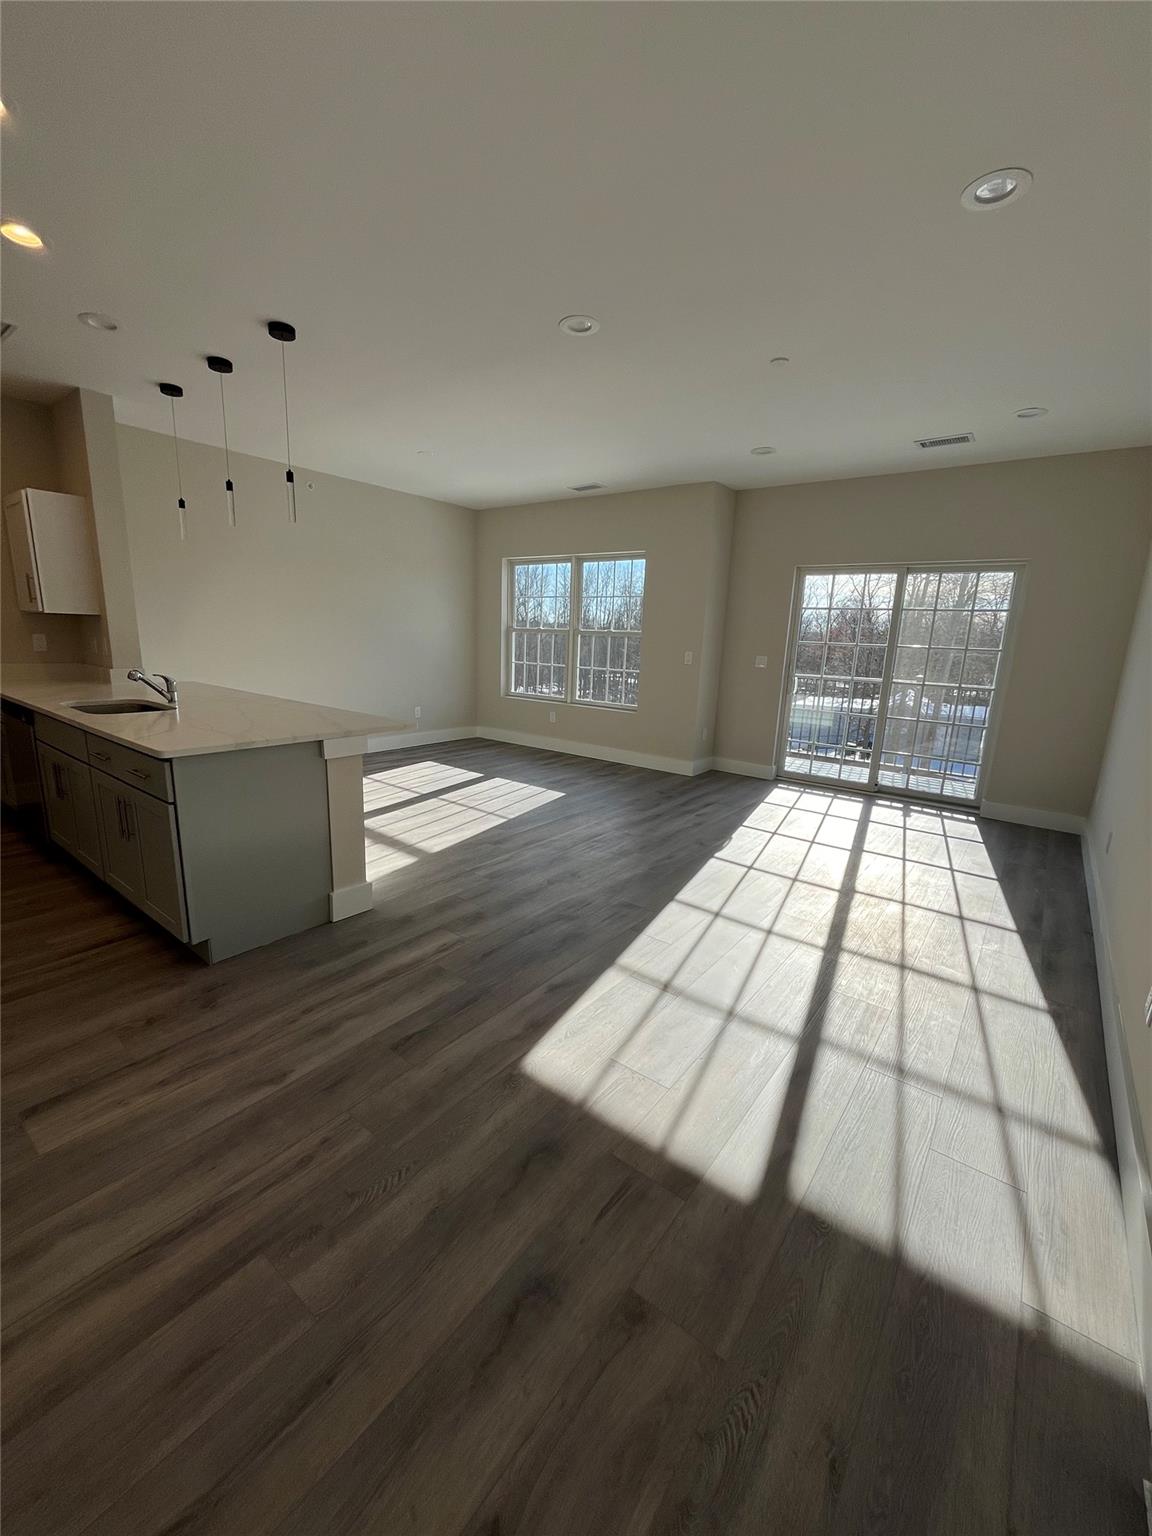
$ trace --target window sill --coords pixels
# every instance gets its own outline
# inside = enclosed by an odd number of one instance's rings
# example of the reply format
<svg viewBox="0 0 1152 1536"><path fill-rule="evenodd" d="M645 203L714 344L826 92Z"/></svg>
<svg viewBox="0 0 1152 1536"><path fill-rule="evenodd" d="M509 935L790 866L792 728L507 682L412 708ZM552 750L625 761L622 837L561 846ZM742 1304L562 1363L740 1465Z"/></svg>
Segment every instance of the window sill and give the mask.
<svg viewBox="0 0 1152 1536"><path fill-rule="evenodd" d="M510 701L525 702L552 707L571 707L581 709L591 709L604 710L614 713L622 713L633 714L638 712L638 705L606 703L598 701L579 701L544 695L531 695L505 692L502 697Z"/></svg>

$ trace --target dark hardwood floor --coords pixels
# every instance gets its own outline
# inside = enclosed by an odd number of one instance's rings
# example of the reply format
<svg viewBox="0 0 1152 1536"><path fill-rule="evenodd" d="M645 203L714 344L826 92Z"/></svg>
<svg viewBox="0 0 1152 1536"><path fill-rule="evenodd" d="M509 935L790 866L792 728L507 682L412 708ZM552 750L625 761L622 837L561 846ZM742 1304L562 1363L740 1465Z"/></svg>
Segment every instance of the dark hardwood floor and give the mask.
<svg viewBox="0 0 1152 1536"><path fill-rule="evenodd" d="M4 831L5 1536L616 1536L678 1535L1140 1536L1147 1437L1121 1223L1088 912L1076 839L957 813L714 774L694 780L470 741L370 759L364 788L375 912L206 969L81 871Z"/></svg>

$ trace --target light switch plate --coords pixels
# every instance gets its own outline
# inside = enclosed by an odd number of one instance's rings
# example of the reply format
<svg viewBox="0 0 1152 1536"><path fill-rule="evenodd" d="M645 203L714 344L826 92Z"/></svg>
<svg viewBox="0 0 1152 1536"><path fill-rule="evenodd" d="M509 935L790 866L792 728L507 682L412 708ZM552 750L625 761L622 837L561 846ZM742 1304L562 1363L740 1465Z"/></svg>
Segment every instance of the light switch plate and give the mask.
<svg viewBox="0 0 1152 1536"><path fill-rule="evenodd" d="M684 666L691 666L693 663L693 657L694 653L690 650L686 650L684 653Z"/></svg>
<svg viewBox="0 0 1152 1536"><path fill-rule="evenodd" d="M42 633L33 633L32 638L32 646L33 652L42 653L47 650L47 637Z"/></svg>
<svg viewBox="0 0 1152 1536"><path fill-rule="evenodd" d="M422 708L419 704L414 707L414 718L417 720L421 719L422 715Z"/></svg>
<svg viewBox="0 0 1152 1536"><path fill-rule="evenodd" d="M757 669L766 669L768 660L767 655L759 655L754 658L754 664Z"/></svg>
<svg viewBox="0 0 1152 1536"><path fill-rule="evenodd" d="M553 710L549 710L549 723L556 723L556 712Z"/></svg>

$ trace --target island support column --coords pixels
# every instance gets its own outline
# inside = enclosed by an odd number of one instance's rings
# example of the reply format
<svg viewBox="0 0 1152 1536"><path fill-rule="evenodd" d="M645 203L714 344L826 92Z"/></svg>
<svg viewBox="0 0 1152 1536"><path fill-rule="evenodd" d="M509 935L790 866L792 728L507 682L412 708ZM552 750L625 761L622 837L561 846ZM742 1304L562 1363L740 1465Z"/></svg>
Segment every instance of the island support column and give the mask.
<svg viewBox="0 0 1152 1536"><path fill-rule="evenodd" d="M370 910L373 903L372 885L366 878L364 838L363 777L363 755L367 749L367 737L323 740L322 747L327 773L331 863L330 920L334 922Z"/></svg>

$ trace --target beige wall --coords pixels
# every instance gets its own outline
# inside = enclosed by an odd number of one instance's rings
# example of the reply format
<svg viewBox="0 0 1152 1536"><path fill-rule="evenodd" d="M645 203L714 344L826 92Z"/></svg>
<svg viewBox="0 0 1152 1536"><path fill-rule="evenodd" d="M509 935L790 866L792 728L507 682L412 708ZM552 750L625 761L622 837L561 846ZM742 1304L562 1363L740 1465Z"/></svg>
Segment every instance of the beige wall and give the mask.
<svg viewBox="0 0 1152 1536"><path fill-rule="evenodd" d="M1149 1156L1152 1162L1152 1030L1144 1023L1144 1003L1152 984L1152 559L1145 570L1142 592L1088 829L1088 836L1107 928L1112 970Z"/></svg>
<svg viewBox="0 0 1152 1536"><path fill-rule="evenodd" d="M772 764L795 568L805 564L1017 560L1029 563L995 747L983 791L990 802L1084 816L1091 803L1152 529L1152 449L1132 449L900 475L787 486L739 493L715 752L722 757L762 765ZM768 655L767 669L754 669L756 654Z"/></svg>
<svg viewBox="0 0 1152 1536"><path fill-rule="evenodd" d="M120 471L118 436L111 395L80 389L72 391L52 407L61 490L84 497L90 506L100 566L102 590L102 612L99 618L84 620L87 654L94 663L121 670L140 666L141 654Z"/></svg>
<svg viewBox="0 0 1152 1536"><path fill-rule="evenodd" d="M695 736L698 751L705 756L712 755L722 670L732 547L735 519L736 493L723 487L715 487L719 494L714 547L705 575L705 605L701 654L702 665Z"/></svg>
<svg viewBox="0 0 1152 1536"><path fill-rule="evenodd" d="M414 705L422 706L422 730L472 724L472 683L474 512L310 470L297 469L299 523L287 521L283 464L233 454L238 527L229 527L225 511L222 454L218 448L184 442L181 454L190 533L186 544L179 540L172 440L166 435L120 426L117 434L141 647L146 667L205 682L379 712L412 721Z"/></svg>
<svg viewBox="0 0 1152 1536"><path fill-rule="evenodd" d="M1152 564L1149 560L1087 833L1091 866L1095 876L1098 959L1105 976L1104 995L1114 999L1118 1038L1108 1037L1110 1071L1130 1254L1144 1359L1146 1384L1152 1406L1152 1183L1152 1032L1144 1021L1145 1001L1152 983Z"/></svg>
<svg viewBox="0 0 1152 1536"><path fill-rule="evenodd" d="M479 514L477 549L477 723L483 728L627 754L685 764L711 756L712 706L721 655L720 632L727 578L734 497L731 491L712 483L487 510ZM645 607L639 703L635 711L505 697L501 678L503 561L515 557L643 551L647 559ZM693 652L692 665L685 665L684 652Z"/></svg>
<svg viewBox="0 0 1152 1536"><path fill-rule="evenodd" d="M85 622L78 616L22 613L17 604L5 527L0 553L3 569L0 578L0 653L5 664L20 663L56 664L85 662ZM4 397L0 404L0 487L3 497L23 488L65 490L69 488L60 482L52 413L49 407ZM33 634L42 634L48 643L45 652L33 652Z"/></svg>

